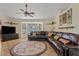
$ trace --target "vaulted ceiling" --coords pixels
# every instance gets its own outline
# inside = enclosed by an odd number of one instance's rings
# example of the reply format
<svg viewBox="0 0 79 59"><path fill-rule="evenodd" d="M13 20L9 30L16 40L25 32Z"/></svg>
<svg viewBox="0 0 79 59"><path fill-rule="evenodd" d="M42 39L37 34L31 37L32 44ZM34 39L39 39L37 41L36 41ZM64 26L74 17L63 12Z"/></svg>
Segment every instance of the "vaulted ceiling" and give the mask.
<svg viewBox="0 0 79 59"><path fill-rule="evenodd" d="M25 18L24 14L16 14L16 12L21 12L20 9L25 9L25 5L26 3L4 3L0 3L0 16L7 16L20 19L49 19L54 18L57 14L59 10L64 9L65 9L71 5L72 4L66 3L28 3L27 2L28 6L28 11L32 11L36 13L35 14L33 18L28 16L26 17Z"/></svg>

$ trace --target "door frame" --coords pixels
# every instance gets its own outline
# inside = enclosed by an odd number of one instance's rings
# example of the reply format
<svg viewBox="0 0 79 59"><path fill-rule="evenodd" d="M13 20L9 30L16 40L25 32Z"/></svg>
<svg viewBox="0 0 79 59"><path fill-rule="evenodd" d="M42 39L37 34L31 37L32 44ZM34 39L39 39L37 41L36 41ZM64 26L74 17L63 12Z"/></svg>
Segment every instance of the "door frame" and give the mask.
<svg viewBox="0 0 79 59"><path fill-rule="evenodd" d="M41 30L39 31L43 31L44 29L43 30L44 26L43 28L43 22L21 22L21 34L21 38L25 38L23 36L23 32L22 31L23 31L22 27L23 29L22 25L25 24L26 24L27 27L27 24L41 24ZM27 36L27 32L25 35Z"/></svg>

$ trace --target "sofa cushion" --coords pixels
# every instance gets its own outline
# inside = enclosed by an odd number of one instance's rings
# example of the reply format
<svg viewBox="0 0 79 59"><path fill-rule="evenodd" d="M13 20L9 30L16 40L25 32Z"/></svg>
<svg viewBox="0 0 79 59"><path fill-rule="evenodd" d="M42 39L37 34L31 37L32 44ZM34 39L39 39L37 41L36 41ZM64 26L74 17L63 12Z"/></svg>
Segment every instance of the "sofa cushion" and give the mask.
<svg viewBox="0 0 79 59"><path fill-rule="evenodd" d="M70 38L70 40L75 43L77 44L77 40L76 36L75 36L71 34L70 35L71 40Z"/></svg>
<svg viewBox="0 0 79 59"><path fill-rule="evenodd" d="M35 36L36 36L36 32L33 32L32 35Z"/></svg>
<svg viewBox="0 0 79 59"><path fill-rule="evenodd" d="M52 36L52 32L48 32L47 36L48 34L48 37L50 37Z"/></svg>
<svg viewBox="0 0 79 59"><path fill-rule="evenodd" d="M63 50L59 44L55 41L52 41L52 43L59 51L63 52Z"/></svg>
<svg viewBox="0 0 79 59"><path fill-rule="evenodd" d="M41 34L39 35L46 35L46 33L47 32L43 31L38 32Z"/></svg>
<svg viewBox="0 0 79 59"><path fill-rule="evenodd" d="M36 32L36 35L40 35L40 32Z"/></svg>
<svg viewBox="0 0 79 59"><path fill-rule="evenodd" d="M63 38L68 39L70 40L71 38L69 34L64 33L62 36Z"/></svg>
<svg viewBox="0 0 79 59"><path fill-rule="evenodd" d="M64 33L62 37L66 39L71 40L69 41L73 44L78 44L77 39L77 37L75 35L67 33L65 33L65 35Z"/></svg>
<svg viewBox="0 0 79 59"><path fill-rule="evenodd" d="M58 40L64 44L68 44L70 41L64 38L61 38Z"/></svg>

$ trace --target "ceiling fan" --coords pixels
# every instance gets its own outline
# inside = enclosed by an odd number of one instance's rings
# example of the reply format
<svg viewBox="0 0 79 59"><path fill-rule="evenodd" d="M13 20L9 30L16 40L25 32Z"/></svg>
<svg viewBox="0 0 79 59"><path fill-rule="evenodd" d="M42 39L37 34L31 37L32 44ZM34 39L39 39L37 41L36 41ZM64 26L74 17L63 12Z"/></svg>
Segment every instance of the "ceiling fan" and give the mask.
<svg viewBox="0 0 79 59"><path fill-rule="evenodd" d="M26 10L22 9L19 10L22 11L25 16L27 16L34 17L32 16L36 13L32 12L28 12L27 10L27 6L28 6L26 3L25 8L26 6ZM18 12L17 14L19 14Z"/></svg>

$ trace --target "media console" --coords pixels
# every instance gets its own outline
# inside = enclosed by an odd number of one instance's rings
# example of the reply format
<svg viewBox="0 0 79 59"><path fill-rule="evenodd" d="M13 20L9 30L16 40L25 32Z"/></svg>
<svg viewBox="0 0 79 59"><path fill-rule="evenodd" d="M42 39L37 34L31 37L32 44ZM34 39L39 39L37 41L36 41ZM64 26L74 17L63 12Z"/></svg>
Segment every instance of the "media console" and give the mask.
<svg viewBox="0 0 79 59"><path fill-rule="evenodd" d="M20 38L19 37L19 35L20 34L16 33L16 27L12 26L1 26L2 34L1 32L2 38L1 42L2 40L2 42L5 41L16 39Z"/></svg>
<svg viewBox="0 0 79 59"><path fill-rule="evenodd" d="M19 37L20 36L16 33L13 33L9 34L2 34L2 41L1 39L2 42L10 40L18 39Z"/></svg>

